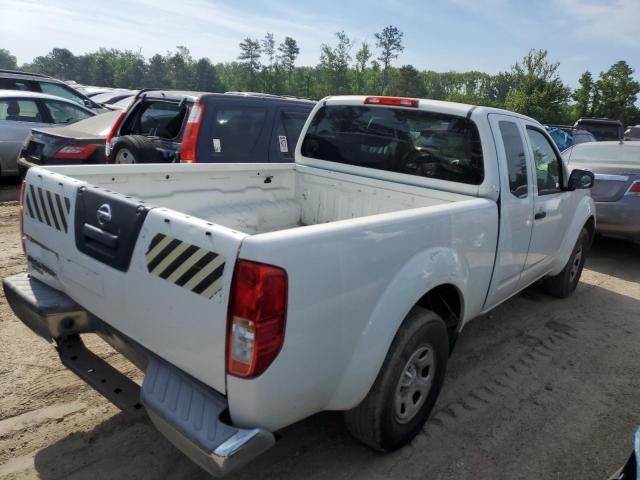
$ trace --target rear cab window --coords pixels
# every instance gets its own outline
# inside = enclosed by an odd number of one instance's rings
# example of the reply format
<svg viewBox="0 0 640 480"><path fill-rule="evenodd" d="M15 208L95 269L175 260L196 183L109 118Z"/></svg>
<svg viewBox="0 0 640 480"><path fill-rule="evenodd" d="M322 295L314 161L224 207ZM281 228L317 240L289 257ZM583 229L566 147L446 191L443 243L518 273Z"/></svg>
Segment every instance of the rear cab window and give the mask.
<svg viewBox="0 0 640 480"><path fill-rule="evenodd" d="M474 122L464 117L438 113L423 110L386 107L327 105L318 110L309 127L301 147L303 155L310 158L387 171L475 185L481 184L484 178L483 154L478 129Z"/></svg>

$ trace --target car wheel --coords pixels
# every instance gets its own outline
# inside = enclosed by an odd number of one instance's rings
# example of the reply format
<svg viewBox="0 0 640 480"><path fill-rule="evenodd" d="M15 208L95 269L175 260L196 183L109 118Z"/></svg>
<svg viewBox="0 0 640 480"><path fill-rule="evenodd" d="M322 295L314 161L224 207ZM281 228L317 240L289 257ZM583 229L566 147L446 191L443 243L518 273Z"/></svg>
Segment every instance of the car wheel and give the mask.
<svg viewBox="0 0 640 480"><path fill-rule="evenodd" d="M414 307L405 320L396 335L381 369L370 391L359 405L345 413L345 421L348 429L354 437L376 450L385 451L395 450L410 442L420 431L431 413L443 384L449 350L448 334L444 321L436 313L420 307Z"/></svg>
<svg viewBox="0 0 640 480"><path fill-rule="evenodd" d="M583 229L580 234L568 261L564 268L558 275L545 279L544 284L544 290L549 294L558 298L565 298L571 294L576 288L579 282L586 258L590 243L590 236L587 230Z"/></svg>
<svg viewBox="0 0 640 480"><path fill-rule="evenodd" d="M150 139L146 137L138 135L127 135L117 139L110 155L110 159L112 163L121 164L148 163L164 163L163 159L161 154Z"/></svg>

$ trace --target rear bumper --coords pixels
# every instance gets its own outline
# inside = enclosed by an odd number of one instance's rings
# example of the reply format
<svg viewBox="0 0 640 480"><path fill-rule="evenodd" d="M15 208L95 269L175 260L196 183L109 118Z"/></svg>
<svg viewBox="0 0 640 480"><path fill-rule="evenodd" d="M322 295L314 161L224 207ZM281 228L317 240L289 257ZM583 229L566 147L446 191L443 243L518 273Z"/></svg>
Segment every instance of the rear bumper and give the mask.
<svg viewBox="0 0 640 480"><path fill-rule="evenodd" d="M608 236L629 239L640 243L640 197L634 196L626 196L616 202L596 202L596 230L603 235Z"/></svg>
<svg viewBox="0 0 640 480"><path fill-rule="evenodd" d="M222 419L228 417L226 398L148 351L85 310L66 295L23 273L5 278L3 286L8 303L21 321L36 333L47 340L55 339L63 363L94 388L122 409L134 412L142 406L158 430L195 462L212 475L223 476L247 463L276 443L273 433L260 429L238 429ZM146 373L141 388L84 347L78 334L96 332Z"/></svg>

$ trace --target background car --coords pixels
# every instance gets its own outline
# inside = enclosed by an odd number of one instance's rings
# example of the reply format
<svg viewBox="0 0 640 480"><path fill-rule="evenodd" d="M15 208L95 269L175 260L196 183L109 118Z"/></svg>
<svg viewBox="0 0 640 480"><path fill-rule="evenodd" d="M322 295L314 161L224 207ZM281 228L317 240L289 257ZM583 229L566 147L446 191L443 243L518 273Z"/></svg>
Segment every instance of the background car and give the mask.
<svg viewBox="0 0 640 480"><path fill-rule="evenodd" d="M94 116L95 112L68 100L50 95L22 91L0 90L0 176L14 176L18 174L17 159L26 138L34 127L46 127L70 124Z"/></svg>
<svg viewBox="0 0 640 480"><path fill-rule="evenodd" d="M640 125L635 125L637 126L629 127L624 133L624 141L640 141Z"/></svg>
<svg viewBox="0 0 640 480"><path fill-rule="evenodd" d="M104 92L96 95L92 97L92 100L102 105L111 105L121 100L131 98L135 96L139 92L136 90L112 90L114 91Z"/></svg>
<svg viewBox="0 0 640 480"><path fill-rule="evenodd" d="M597 141L593 134L586 130L572 126L562 125L546 125L545 127L556 144L561 151L566 149L573 145L588 142L593 142Z"/></svg>
<svg viewBox="0 0 640 480"><path fill-rule="evenodd" d="M187 162L244 163L254 162L258 159L271 162L292 162L295 148L300 132L316 102L273 95L246 93L214 94L210 93L150 90L141 92L114 125L113 131L107 137L106 153L111 163L152 163L182 161Z"/></svg>
<svg viewBox="0 0 640 480"><path fill-rule="evenodd" d="M114 111L84 119L71 125L55 128L35 128L26 139L18 160L18 167L21 178L31 166L38 165L89 164L105 163L105 138L121 112Z"/></svg>
<svg viewBox="0 0 640 480"><path fill-rule="evenodd" d="M109 108L116 110L127 110L133 102L135 98L135 96L131 96L122 99L116 102L109 105Z"/></svg>
<svg viewBox="0 0 640 480"><path fill-rule="evenodd" d="M595 137L597 141L603 141L622 140L624 133L624 126L619 120L615 120L604 118L580 118L575 122L574 126L584 129L592 133Z"/></svg>
<svg viewBox="0 0 640 480"><path fill-rule="evenodd" d="M43 93L63 98L82 106L93 110L97 113L106 113L108 110L93 101L85 95L63 82L52 77L42 74L31 73L12 70L0 69L0 89L27 91Z"/></svg>
<svg viewBox="0 0 640 480"><path fill-rule="evenodd" d="M592 196L595 202L596 210L596 230L606 236L629 239L640 243L640 142L595 142L576 145L563 152L563 156L567 161L571 168L589 169L595 173L595 181L592 191Z"/></svg>

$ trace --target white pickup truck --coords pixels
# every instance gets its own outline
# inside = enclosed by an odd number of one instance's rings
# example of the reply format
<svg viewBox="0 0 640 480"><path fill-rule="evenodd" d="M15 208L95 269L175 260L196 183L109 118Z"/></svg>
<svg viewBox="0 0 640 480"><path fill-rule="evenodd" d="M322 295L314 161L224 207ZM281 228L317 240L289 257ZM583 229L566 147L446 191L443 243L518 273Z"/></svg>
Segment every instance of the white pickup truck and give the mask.
<svg viewBox="0 0 640 480"><path fill-rule="evenodd" d="M427 100L358 96L327 98L319 102L306 123L295 151L296 164L119 165L30 168L22 191L23 237L29 272L4 279L6 297L18 317L39 335L56 342L62 362L123 409L146 411L158 429L202 467L214 475L226 474L274 445L275 431L322 410L342 410L352 435L377 450L393 450L409 442L423 427L442 387L448 357L464 324L540 279L554 296L565 297L576 288L594 230L594 205L589 194L594 175L587 171L567 172L557 149L540 124L530 118L496 109ZM79 334L96 332L145 372L142 386L136 385L84 347ZM198 116L189 120L197 128Z"/></svg>

